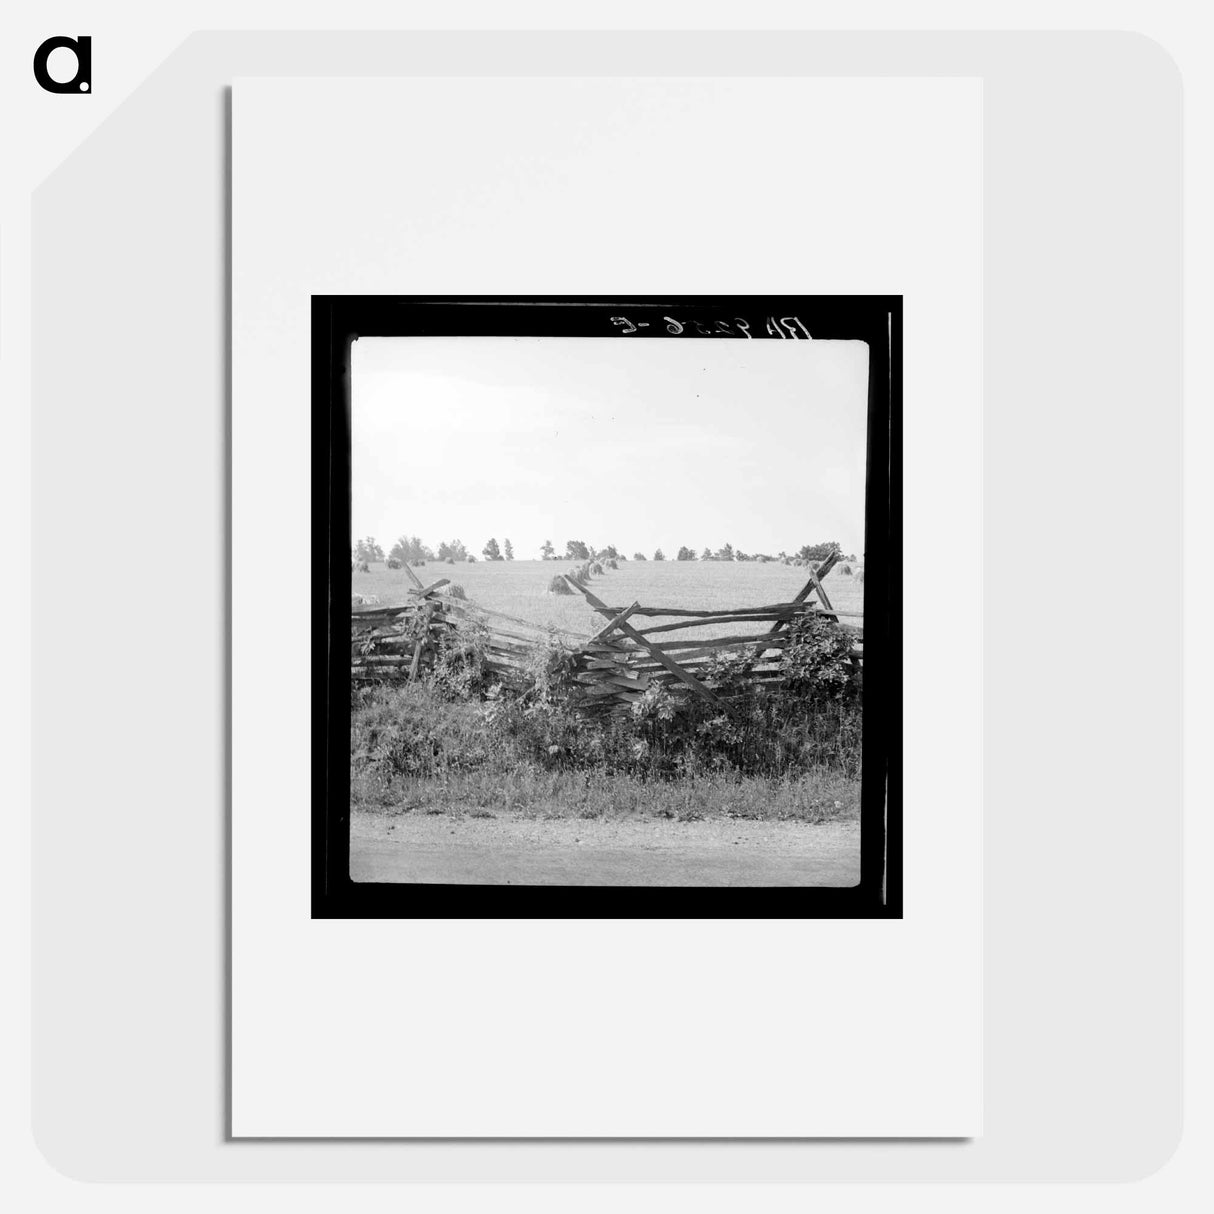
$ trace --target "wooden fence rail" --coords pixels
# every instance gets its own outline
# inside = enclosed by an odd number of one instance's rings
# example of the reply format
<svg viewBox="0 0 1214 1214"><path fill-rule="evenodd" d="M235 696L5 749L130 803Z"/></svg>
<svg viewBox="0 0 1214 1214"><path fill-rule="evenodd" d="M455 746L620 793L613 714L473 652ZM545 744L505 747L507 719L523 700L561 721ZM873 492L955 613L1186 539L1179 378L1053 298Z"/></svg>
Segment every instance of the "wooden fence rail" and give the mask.
<svg viewBox="0 0 1214 1214"><path fill-rule="evenodd" d="M414 584L406 605L352 607L351 674L354 681L415 680L430 669L450 633L475 627L483 631L486 667L505 685L521 688L529 684L528 666L538 647L556 642L573 655L572 675L579 707L588 712L626 712L652 685L681 686L716 707L725 707L720 690L710 686L705 675L722 655L738 654L744 659L737 669L749 681L761 683L783 679L781 659L791 639L788 628L795 619L811 613L836 622L852 637L851 659L858 666L863 660L863 631L861 614L835 611L821 582L837 558L831 558L811 574L803 590L788 603L714 610L608 605L568 575L566 581L605 622L593 636L541 626L444 593L450 582L445 578L424 586L409 567L404 566ZM668 619L672 622L636 628L633 619ZM767 631L747 634L736 630L744 625L768 625ZM705 633L726 626L724 636Z"/></svg>

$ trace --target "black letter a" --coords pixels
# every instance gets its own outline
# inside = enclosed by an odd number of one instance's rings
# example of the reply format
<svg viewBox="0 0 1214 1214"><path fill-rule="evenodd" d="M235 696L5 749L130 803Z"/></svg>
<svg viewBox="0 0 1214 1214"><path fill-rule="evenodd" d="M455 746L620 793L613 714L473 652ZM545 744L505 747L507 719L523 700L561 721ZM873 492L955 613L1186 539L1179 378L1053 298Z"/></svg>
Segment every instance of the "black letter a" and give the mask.
<svg viewBox="0 0 1214 1214"><path fill-rule="evenodd" d="M38 83L44 90L54 93L86 93L91 91L91 36L80 36L76 39L60 36L47 39L36 50L33 61L34 74ZM60 83L51 78L47 71L47 62L51 52L60 48L67 48L73 52L77 61L77 72L72 80Z"/></svg>

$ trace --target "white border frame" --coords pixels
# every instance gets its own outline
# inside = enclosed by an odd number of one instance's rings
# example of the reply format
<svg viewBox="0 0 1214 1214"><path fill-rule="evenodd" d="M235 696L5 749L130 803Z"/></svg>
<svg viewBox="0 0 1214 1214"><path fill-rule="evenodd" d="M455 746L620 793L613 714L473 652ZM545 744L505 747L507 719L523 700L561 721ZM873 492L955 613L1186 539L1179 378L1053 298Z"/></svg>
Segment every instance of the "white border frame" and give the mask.
<svg viewBox="0 0 1214 1214"><path fill-rule="evenodd" d="M238 80L234 93L233 392L233 1134L244 1136L639 1137L974 1136L980 1132L981 506L981 83L974 80L610 79ZM310 294L511 293L659 292L673 283L687 293L760 293L797 282L821 294L904 294L905 531L934 537L951 555L953 657L948 685L937 679L929 602L907 597L905 788L905 918L889 921L424 921L310 921L308 839L296 827L311 790L299 740L308 736L309 672L268 669L262 658L262 607L297 569L299 600L307 594L309 497ZM803 157L791 157L774 113L824 114ZM370 1009L390 1009L403 1047L386 1051L377 1033L349 1032ZM751 1020L756 1005L787 1010L758 1033L730 1041L719 1028ZM302 612L282 623L275 643L306 652L309 622ZM773 198L788 199L789 233L769 225ZM264 535L284 538L277 560L265 561ZM722 238L720 216L738 216L738 231ZM678 215L677 240L654 216ZM636 182L647 182L653 205L638 205Z"/></svg>

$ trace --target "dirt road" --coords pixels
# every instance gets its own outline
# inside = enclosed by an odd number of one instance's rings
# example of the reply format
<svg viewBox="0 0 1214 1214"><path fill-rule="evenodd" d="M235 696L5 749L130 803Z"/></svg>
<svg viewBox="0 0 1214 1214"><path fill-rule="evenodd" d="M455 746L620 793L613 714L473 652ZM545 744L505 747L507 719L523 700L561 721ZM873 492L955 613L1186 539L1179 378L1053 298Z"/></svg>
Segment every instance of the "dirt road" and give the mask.
<svg viewBox="0 0 1214 1214"><path fill-rule="evenodd" d="M561 819L543 821L505 817L481 818L407 814L389 816L355 811L351 827L351 877L356 881L477 884L510 884L716 886L849 886L859 883L860 830L858 821L813 825L797 822L759 822L724 819L689 822L636 819L620 821Z"/></svg>

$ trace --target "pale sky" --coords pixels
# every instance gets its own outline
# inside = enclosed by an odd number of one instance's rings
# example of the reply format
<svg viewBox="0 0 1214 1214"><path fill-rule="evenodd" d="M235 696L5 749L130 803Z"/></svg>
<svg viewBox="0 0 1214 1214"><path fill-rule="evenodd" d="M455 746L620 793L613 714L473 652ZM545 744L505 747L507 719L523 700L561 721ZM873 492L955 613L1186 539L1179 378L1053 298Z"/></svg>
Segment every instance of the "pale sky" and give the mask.
<svg viewBox="0 0 1214 1214"><path fill-rule="evenodd" d="M861 342L710 339L395 337L360 339L354 343L352 383L352 526L355 537L374 536L387 552L399 535L418 535L430 547L457 537L479 558L488 538L512 539L516 559L536 559L546 538L562 553L569 538L600 548L613 543L627 557L661 547L670 560L681 546L718 549L727 542L748 553L794 551L804 544L837 539L845 552L863 554L867 374L868 348Z"/></svg>

